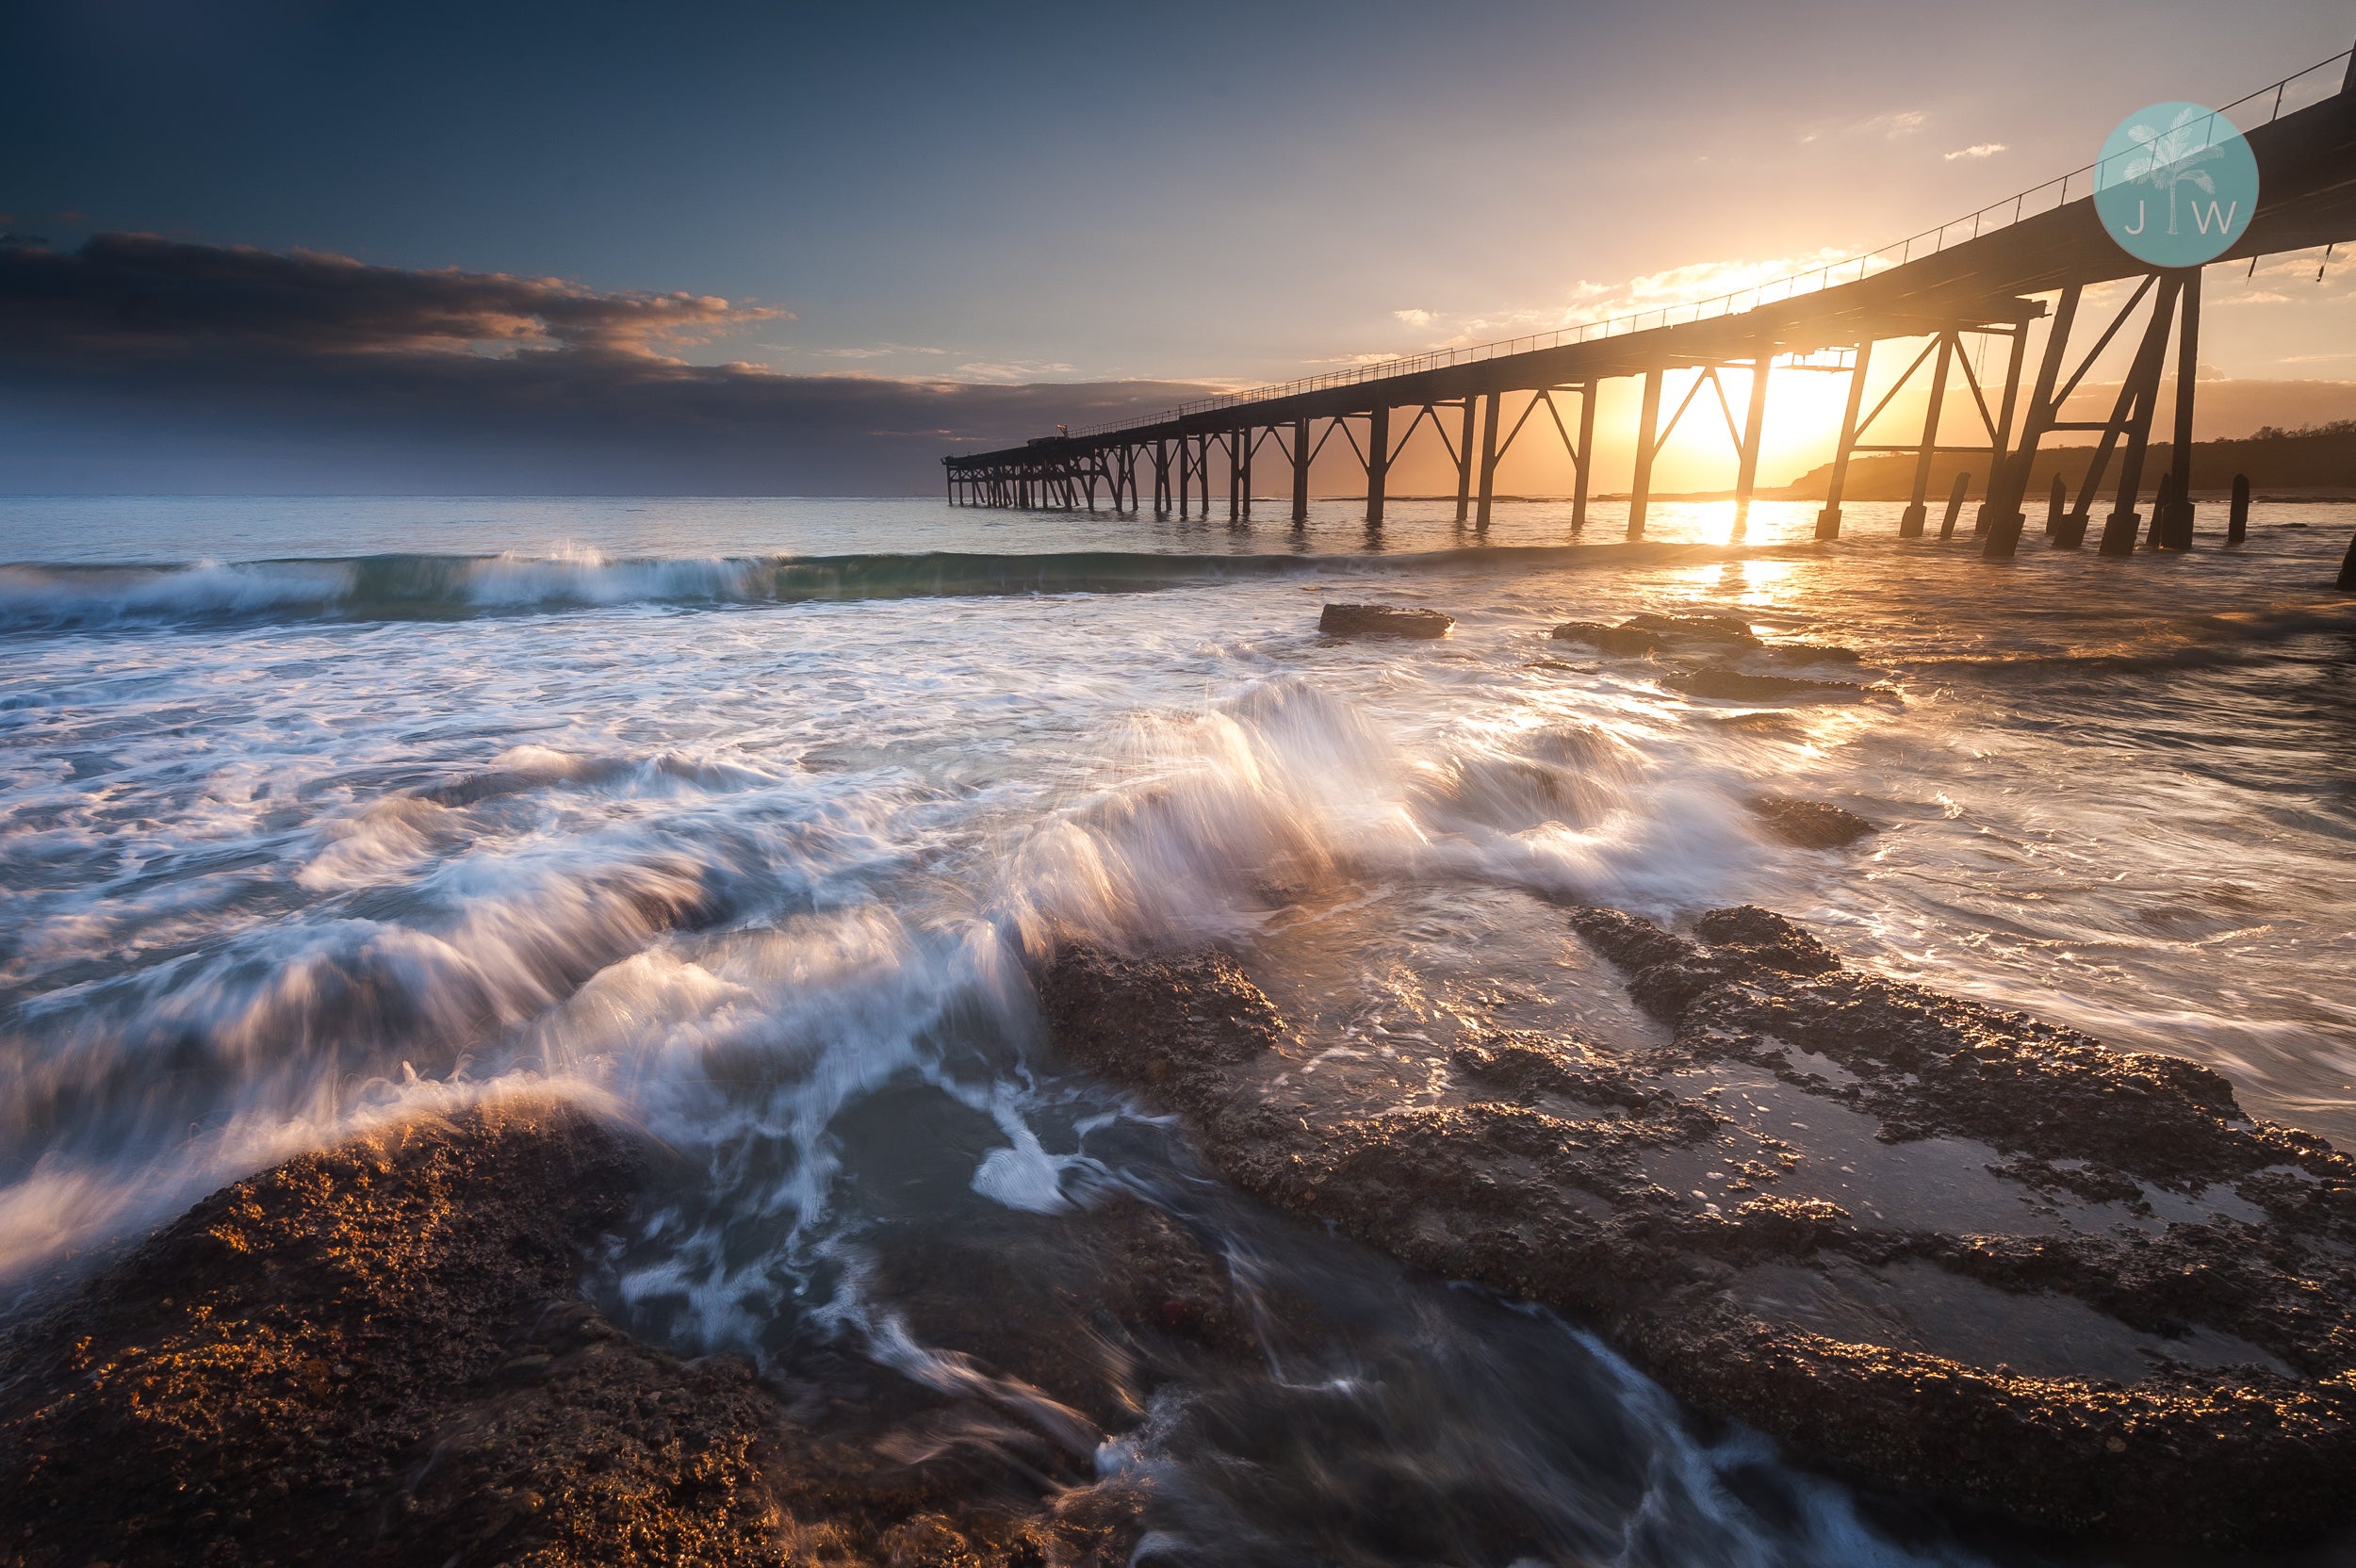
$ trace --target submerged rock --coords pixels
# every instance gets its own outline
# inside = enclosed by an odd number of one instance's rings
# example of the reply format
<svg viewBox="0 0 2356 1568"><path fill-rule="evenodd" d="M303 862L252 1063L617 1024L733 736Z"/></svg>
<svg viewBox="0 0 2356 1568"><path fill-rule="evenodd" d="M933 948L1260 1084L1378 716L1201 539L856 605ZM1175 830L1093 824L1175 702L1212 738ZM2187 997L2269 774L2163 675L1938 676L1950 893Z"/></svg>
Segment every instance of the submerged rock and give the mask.
<svg viewBox="0 0 2356 1568"><path fill-rule="evenodd" d="M509 1104L411 1123L290 1162L214 1195L0 1347L0 1535L11 1564L292 1563L785 1564L1122 1562L1136 1540L1134 1513L1114 1492L1088 1492L1092 1430L1072 1446L856 1358L787 1370L776 1386L734 1355L688 1361L625 1336L574 1291L584 1246L623 1217L643 1172L636 1140L561 1103Z"/></svg>
<svg viewBox="0 0 2356 1568"><path fill-rule="evenodd" d="M1765 645L1754 651L1754 657L1764 662L1790 666L1803 666L1821 663L1837 663L1855 664L1862 662L1862 656L1857 650L1839 645L1789 643Z"/></svg>
<svg viewBox="0 0 2356 1568"><path fill-rule="evenodd" d="M1557 625L1550 633L1553 640L1579 643L1612 654L1629 657L1647 656L1662 651L1667 645L1666 641L1656 632L1629 627L1612 627L1599 623L1575 620Z"/></svg>
<svg viewBox="0 0 2356 1568"><path fill-rule="evenodd" d="M2356 1165L2316 1138L2246 1117L2216 1073L2176 1058L2112 1051L2074 1031L1847 969L1825 944L1779 916L1748 906L1707 914L1689 937L1609 909L1579 909L1572 922L1674 1037L1625 1050L1575 1035L1506 1034L1460 1043L1443 1063L1338 1093L1300 1070L1330 1041L1303 1040L1234 960L1212 952L1133 958L1084 947L1061 953L1040 976L1053 1036L1072 1056L1182 1114L1222 1172L1272 1204L1336 1226L1418 1266L1588 1315L1682 1396L1867 1478L1987 1504L2045 1525L2142 1540L2261 1543L2307 1537L2356 1515Z"/></svg>
<svg viewBox="0 0 2356 1568"><path fill-rule="evenodd" d="M1318 629L1324 633L1340 636L1370 635L1429 640L1445 637L1454 624L1451 617L1432 610L1367 604L1328 603L1323 606Z"/></svg>
<svg viewBox="0 0 2356 1568"><path fill-rule="evenodd" d="M1745 802L1749 809L1765 823L1769 830L1787 842L1805 848L1842 847L1879 831L1873 824L1849 810L1827 803L1760 794Z"/></svg>
<svg viewBox="0 0 2356 1568"><path fill-rule="evenodd" d="M1711 699L1769 700L1795 697L1845 700L1860 700L1876 694L1857 683L1824 681L1788 676L1746 673L1720 663L1662 676L1661 684L1690 695Z"/></svg>
<svg viewBox="0 0 2356 1568"><path fill-rule="evenodd" d="M1762 645L1761 641L1754 634L1748 622L1733 616L1657 613L1647 612L1628 616L1623 624L1625 628L1647 630L1677 639L1728 645L1747 649L1756 649Z"/></svg>

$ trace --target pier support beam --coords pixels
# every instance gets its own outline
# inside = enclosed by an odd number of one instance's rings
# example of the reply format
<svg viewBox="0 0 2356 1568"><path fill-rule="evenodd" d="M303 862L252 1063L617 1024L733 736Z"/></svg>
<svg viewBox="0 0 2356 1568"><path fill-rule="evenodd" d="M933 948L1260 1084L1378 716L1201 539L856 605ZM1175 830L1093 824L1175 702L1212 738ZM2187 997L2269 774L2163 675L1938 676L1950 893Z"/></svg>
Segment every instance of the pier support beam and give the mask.
<svg viewBox="0 0 2356 1568"><path fill-rule="evenodd" d="M2100 481L2100 467L2113 444L2123 435L2126 444L2119 489L2099 547L2102 555L2131 555L2141 520L2135 507L2156 399L2157 385L2182 283L2170 275L2159 284L2143 342L2120 392L2120 400L2089 474L2089 489Z"/></svg>
<svg viewBox="0 0 2356 1568"><path fill-rule="evenodd" d="M1292 441L1292 489L1291 520L1297 524L1305 523L1308 517L1309 483L1311 450L1309 444L1310 421L1304 417L1294 420Z"/></svg>
<svg viewBox="0 0 2356 1568"><path fill-rule="evenodd" d="M1583 532L1590 492L1596 383L1591 380L1580 386L1581 409L1578 437L1574 453L1575 471L1571 532L1576 537Z"/></svg>
<svg viewBox="0 0 2356 1568"><path fill-rule="evenodd" d="M1909 504L1902 517L1899 532L1901 538L1919 538L1922 535L1927 515L1926 498L1946 386L1955 337L1952 330L1942 329L1937 351Z"/></svg>
<svg viewBox="0 0 2356 1568"><path fill-rule="evenodd" d="M1755 484L1768 384L1774 352L1773 343L1762 342L1754 360L1743 435L1739 457L1734 514L1729 541L1739 543L1743 539Z"/></svg>
<svg viewBox="0 0 2356 1568"><path fill-rule="evenodd" d="M1825 503L1818 517L1814 536L1821 542L1839 538L1846 474L1857 436L1858 420L1873 343L1868 338L1856 346L1850 381Z"/></svg>
<svg viewBox="0 0 2356 1568"><path fill-rule="evenodd" d="M1490 391L1482 396L1483 413L1476 533L1484 539L1490 527L1494 500L1501 397L1499 391Z"/></svg>
<svg viewBox="0 0 2356 1568"><path fill-rule="evenodd" d="M1982 555L1988 560L2012 557L2025 522L2024 502L2041 439L2053 429L2058 417L2056 387L2066 358L2082 292L2082 286L2070 285L2062 291L2017 438L2002 463L1992 466L1989 495L1986 509L1989 523ZM2061 527L2063 484L2056 473L2045 532L2058 544ZM2016 366L2025 343L2027 326L2023 321L2015 357Z"/></svg>
<svg viewBox="0 0 2356 1568"><path fill-rule="evenodd" d="M1628 509L1626 537L1632 542L1643 538L1654 460L1660 446L1655 434L1659 416L1663 370L1659 365L1646 369L1638 422L1634 469Z"/></svg>
<svg viewBox="0 0 2356 1568"><path fill-rule="evenodd" d="M1370 426L1366 456L1367 486L1366 505L1366 525L1369 531L1379 530L1383 525L1387 474L1389 460L1389 406L1378 401L1370 412Z"/></svg>
<svg viewBox="0 0 2356 1568"><path fill-rule="evenodd" d="M2183 285L2178 339L2177 378L2171 452L2171 496L2165 528L2159 535L2168 547L2189 550L2193 546L2195 514L2189 494L2190 490L2201 304L2201 272L2198 267L2185 270Z"/></svg>
<svg viewBox="0 0 2356 1568"><path fill-rule="evenodd" d="M1955 475L1946 504L1939 537L1942 542L1952 539L1955 533L1961 510L1970 489L1970 472L1959 468Z"/></svg>
<svg viewBox="0 0 2356 1568"><path fill-rule="evenodd" d="M1455 526L1461 530L1467 523L1473 475L1473 443L1477 415L1476 400L1468 393L1464 400L1461 438L1457 445L1458 482L1454 517Z"/></svg>
<svg viewBox="0 0 2356 1568"><path fill-rule="evenodd" d="M2014 323L2008 353L2005 384L1995 423L1990 432L1990 454L1984 499L1975 515L1974 535L1988 537L1999 523L1999 502L2004 499L2004 482L2007 468L2007 445L2012 433L2028 334L2028 320L2021 318ZM2003 520L2013 524L2010 537L2017 540L2019 505L2017 498L2000 509L2006 514ZM1993 559L2000 553L1984 548L1984 557Z"/></svg>

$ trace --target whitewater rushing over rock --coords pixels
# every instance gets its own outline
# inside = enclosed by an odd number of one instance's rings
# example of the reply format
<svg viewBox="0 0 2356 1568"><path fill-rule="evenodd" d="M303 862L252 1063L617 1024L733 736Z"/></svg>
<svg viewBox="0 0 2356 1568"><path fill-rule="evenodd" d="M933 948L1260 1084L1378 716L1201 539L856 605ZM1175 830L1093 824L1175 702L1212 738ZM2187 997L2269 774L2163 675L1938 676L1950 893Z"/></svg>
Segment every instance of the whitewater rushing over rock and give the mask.
<svg viewBox="0 0 2356 1568"><path fill-rule="evenodd" d="M0 1293L31 1313L224 1184L354 1137L548 1095L581 1102L650 1150L630 1209L581 1259L581 1288L613 1324L675 1355L744 1354L777 1389L921 1390L875 1438L910 1465L995 1464L1040 1495L1134 1499L1137 1561L1930 1562L2015 1552L1730 1428L1698 1424L1586 1321L1431 1277L1265 1209L1221 1179L1153 1095L1054 1048L1039 1008L1038 965L1059 950L1233 954L1318 1044L1294 1070L1317 1084L1447 1072L1458 1046L1500 1033L1580 1034L1641 1053L1669 1038L1564 913L1598 906L1685 930L1707 909L1762 905L1820 932L1848 966L2213 1068L2250 1113L2356 1148L2356 1023L2342 977L2356 910L2356 808L2328 762L2356 712L2345 678L2356 607L2321 588L2356 508L2300 507L2299 531L2262 509L2244 549L2133 563L2028 554L2000 575L1857 507L1839 547L1809 544L1808 508L1761 505L1740 549L1696 507L1641 550L1563 536L1559 510L1505 508L1488 548L1405 505L1375 552L1339 512L1305 529L949 516L933 503L217 503L76 529L0 527ZM1444 640L1320 636L1325 602L1422 607L1454 618ZM1740 622L1749 638L1686 646L1669 616Z"/></svg>

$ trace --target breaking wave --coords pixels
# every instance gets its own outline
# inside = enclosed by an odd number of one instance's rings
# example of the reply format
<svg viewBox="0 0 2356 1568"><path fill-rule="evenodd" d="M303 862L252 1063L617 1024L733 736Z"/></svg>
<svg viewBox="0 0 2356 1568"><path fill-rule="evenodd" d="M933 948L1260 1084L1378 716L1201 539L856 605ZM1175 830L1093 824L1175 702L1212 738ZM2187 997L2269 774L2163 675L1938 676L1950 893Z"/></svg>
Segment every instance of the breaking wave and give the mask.
<svg viewBox="0 0 2356 1568"><path fill-rule="evenodd" d="M896 598L1124 593L1294 576L1330 577L1452 570L1511 571L1572 566L1595 559L1669 558L1694 547L1613 545L1440 550L1353 559L1286 554L1180 554L1110 551L993 554L938 551L799 556L623 557L588 549L544 556L401 554L234 563L0 565L0 632L252 620L434 620L632 605L686 607Z"/></svg>

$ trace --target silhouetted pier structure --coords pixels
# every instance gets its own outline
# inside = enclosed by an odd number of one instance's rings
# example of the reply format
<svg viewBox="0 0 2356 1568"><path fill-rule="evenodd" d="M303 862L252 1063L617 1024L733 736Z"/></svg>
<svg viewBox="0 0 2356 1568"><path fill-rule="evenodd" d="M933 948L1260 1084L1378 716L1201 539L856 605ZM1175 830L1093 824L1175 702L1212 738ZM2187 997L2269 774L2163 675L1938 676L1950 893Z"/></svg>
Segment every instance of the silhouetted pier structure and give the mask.
<svg viewBox="0 0 2356 1568"><path fill-rule="evenodd" d="M2062 548L2081 545L2104 485L2116 481L2099 547L2111 554L2134 549L2142 520L2136 506L2172 337L2177 348L2171 469L2150 531L2153 547L2190 547L2189 483L2202 270L2151 270L2120 249L2100 224L2089 167L1880 251L1702 303L1668 307L1511 341L1430 353L1203 400L1137 421L1037 438L1019 448L943 458L951 501L983 506L1138 509L1209 514L1218 488L1232 520L1251 515L1256 466L1269 461L1289 469L1292 519L1307 517L1311 463L1338 437L1364 468L1366 526L1382 527L1390 471L1418 430L1431 423L1456 469L1456 521L1488 528L1498 464L1519 440L1551 431L1573 463L1572 531L1584 528L1592 475L1597 387L1614 378L1641 378L1627 537L1643 537L1656 458L1707 390L1726 423L1737 462L1734 531L1739 539L1754 495L1768 385L1775 368L1845 373L1849 384L1818 539L1840 537L1843 483L1855 453L1913 453L1917 463L1901 536L1922 534L1933 458L1959 453L1987 460L1975 526L1989 558L2012 555L2022 531L2024 497L2039 444L2055 433L2096 433L2098 450L2071 504L2049 514L2048 531ZM2245 235L2211 265L2356 241L2356 54L2346 52L2221 109L2242 123L2260 172L2260 203ZM2101 420L2064 420L2060 412L2102 353L2123 334L2135 349L2110 414ZM1906 371L1869 410L1863 399L1876 344L1922 340ZM1925 416L1910 435L1874 437L1900 391L1922 384ZM1957 446L1938 440L1947 400L1969 397L1979 438ZM2137 278L2122 306L2081 313L2089 287ZM2004 375L1983 385L1965 339L1999 345ZM1664 381L1671 371L1701 371L1663 422ZM2286 95L2322 86L2328 96L2286 109ZM2031 324L2051 316L2031 374ZM1745 383L1732 399L1722 375L1736 370Z"/></svg>

